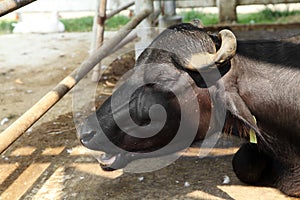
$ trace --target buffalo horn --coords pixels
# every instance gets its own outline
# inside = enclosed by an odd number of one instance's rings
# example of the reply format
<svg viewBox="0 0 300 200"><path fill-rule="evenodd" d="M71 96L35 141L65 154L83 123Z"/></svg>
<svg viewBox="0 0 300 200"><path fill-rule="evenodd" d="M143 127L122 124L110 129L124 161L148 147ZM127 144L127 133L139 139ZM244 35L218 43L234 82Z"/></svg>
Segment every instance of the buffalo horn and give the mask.
<svg viewBox="0 0 300 200"><path fill-rule="evenodd" d="M194 71L201 71L206 70L210 68L217 68L217 65L219 65L229 60L235 55L237 46L236 38L235 35L229 30L225 29L221 31L220 31L218 35L218 36L221 41L221 46L219 50L215 53L213 54L206 52L199 53L195 54L192 55L188 62L188 66L186 66L186 68Z"/></svg>

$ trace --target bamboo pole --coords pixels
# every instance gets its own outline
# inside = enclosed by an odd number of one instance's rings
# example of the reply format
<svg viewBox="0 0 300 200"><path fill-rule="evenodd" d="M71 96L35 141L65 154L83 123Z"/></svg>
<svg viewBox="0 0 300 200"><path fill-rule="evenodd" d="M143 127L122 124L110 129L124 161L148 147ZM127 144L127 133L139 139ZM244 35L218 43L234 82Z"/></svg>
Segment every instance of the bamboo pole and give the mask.
<svg viewBox="0 0 300 200"><path fill-rule="evenodd" d="M115 10L110 12L110 13L107 14L107 19L111 18L112 17L122 11L126 9L135 4L135 3L133 0L132 2L128 2L130 3L123 5L125 6L122 6L119 8Z"/></svg>
<svg viewBox="0 0 300 200"><path fill-rule="evenodd" d="M107 56L114 47L128 35L129 31L133 29L145 18L150 15L152 11L148 9L142 11L138 14L129 22L116 33L115 36L105 43L98 49L86 60L76 69L59 83L56 87L49 92L41 99L28 110L12 124L5 130L0 134L0 154L4 151L15 141L29 128L37 121L52 107L68 92L95 66L100 60Z"/></svg>
<svg viewBox="0 0 300 200"><path fill-rule="evenodd" d="M126 45L127 44L131 42L135 39L137 38L137 34L135 30L133 30L129 35L120 42L117 46L112 49L110 53L111 53L111 54L115 52L119 49Z"/></svg>
<svg viewBox="0 0 300 200"><path fill-rule="evenodd" d="M17 9L22 7L35 1L37 0L16 0L18 1L14 0L1 0L0 3L0 17L9 13Z"/></svg>

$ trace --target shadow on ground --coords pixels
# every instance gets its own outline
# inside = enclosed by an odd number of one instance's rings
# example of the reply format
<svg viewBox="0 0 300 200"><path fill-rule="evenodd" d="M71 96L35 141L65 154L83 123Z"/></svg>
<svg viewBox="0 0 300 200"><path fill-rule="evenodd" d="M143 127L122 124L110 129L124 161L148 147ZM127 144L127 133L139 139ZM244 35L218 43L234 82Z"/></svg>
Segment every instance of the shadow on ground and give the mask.
<svg viewBox="0 0 300 200"><path fill-rule="evenodd" d="M263 199L287 199L279 191L269 188L248 186L240 182L234 174L231 165L232 154L236 151L235 147L223 149L222 144L232 144L233 138L227 137L222 139L218 148L214 148L209 156L201 159L199 159L197 155L199 148L195 147L190 148L180 159L165 168L153 172L137 174L125 173L121 170L110 172L105 172L101 170L96 160L78 142L75 131L71 114L66 114L53 121L47 122L27 133L4 153L0 162L0 187L1 199L250 199L263 197ZM231 181L227 184L223 184L224 176L228 176ZM148 162L140 162L146 164Z"/></svg>

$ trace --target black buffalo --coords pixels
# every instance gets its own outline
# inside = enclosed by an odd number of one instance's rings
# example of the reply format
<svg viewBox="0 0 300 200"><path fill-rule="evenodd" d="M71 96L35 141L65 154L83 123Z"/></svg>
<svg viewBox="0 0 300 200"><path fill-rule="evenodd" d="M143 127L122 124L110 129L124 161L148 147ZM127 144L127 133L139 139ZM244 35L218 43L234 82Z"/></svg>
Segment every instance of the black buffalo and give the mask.
<svg viewBox="0 0 300 200"><path fill-rule="evenodd" d="M276 187L286 194L293 196L300 196L300 64L300 44L284 41L237 41L233 33L228 30L222 30L217 36L191 24L181 24L173 26L161 33L141 55L138 59L132 77L116 90L114 94L92 115L87 118L84 125L80 127L79 136L81 143L88 148L107 153L101 159L103 169L110 170L122 168L135 159L143 158L143 155L156 156L173 153L187 147L190 143L184 138L203 139L208 132L223 131L229 134L233 129L238 130L240 136L249 139L249 132L253 131L256 137L256 143L245 143L233 157L233 169L240 180L247 183L257 185L267 185ZM176 138L177 131L183 119L185 124L183 136ZM150 112L152 106L158 104L164 107L165 113L154 109ZM179 98L183 99L186 105L191 105L182 110ZM157 151L165 146L170 146L163 151L151 154L140 154ZM130 93L129 103L123 102L123 98ZM194 96L188 93L189 88L193 88ZM158 134L150 135L153 129L158 130ZM141 85L137 84L138 80L146 84ZM140 131L137 126L146 128ZM164 117L163 126L159 128ZM197 125L196 129L188 128ZM190 134L195 131L195 135ZM195 100L198 104L194 105ZM133 126L130 120L134 122Z"/></svg>

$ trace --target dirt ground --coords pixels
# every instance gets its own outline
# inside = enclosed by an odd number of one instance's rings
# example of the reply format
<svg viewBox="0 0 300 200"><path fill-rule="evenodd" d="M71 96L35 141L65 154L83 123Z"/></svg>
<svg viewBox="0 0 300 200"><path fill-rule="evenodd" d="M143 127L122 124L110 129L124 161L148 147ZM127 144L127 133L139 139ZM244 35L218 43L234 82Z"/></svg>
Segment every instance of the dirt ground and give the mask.
<svg viewBox="0 0 300 200"><path fill-rule="evenodd" d="M199 159L197 145L189 149L179 160L165 168L150 173L129 173L119 170L112 172L103 172L90 152L82 147L76 138L76 132L73 120L72 107L72 91L31 128L0 157L0 199L95 199L246 199L291 199L273 188L248 186L239 181L232 170L231 161L233 155L241 141L235 138L224 137L207 157ZM92 33L62 33L54 34L0 35L0 42L0 132L7 127L74 69L79 66L88 55ZM108 66L116 57L118 61L113 63L115 71L111 71L102 77L106 77L99 85L105 87L96 100L101 103L114 88L110 84L117 81L118 77L133 64L132 54L125 54L118 52L102 63ZM265 37L289 37L300 33L300 30L264 31L237 32L238 37L246 38ZM125 47L125 52L134 49L132 44ZM89 76L84 82L89 82ZM230 182L223 181L229 178Z"/></svg>

